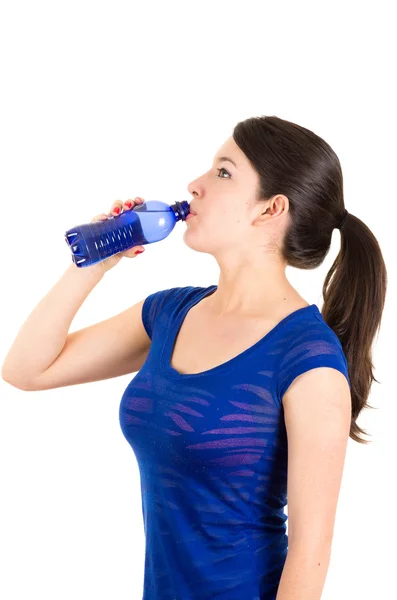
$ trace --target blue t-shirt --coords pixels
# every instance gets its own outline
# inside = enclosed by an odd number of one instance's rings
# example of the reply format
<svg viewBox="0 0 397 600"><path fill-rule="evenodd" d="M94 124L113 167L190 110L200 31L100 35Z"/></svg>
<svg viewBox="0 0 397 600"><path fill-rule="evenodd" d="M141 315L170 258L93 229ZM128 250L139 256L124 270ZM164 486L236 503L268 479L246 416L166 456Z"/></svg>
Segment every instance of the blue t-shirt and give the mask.
<svg viewBox="0 0 397 600"><path fill-rule="evenodd" d="M146 361L126 388L121 400L119 417L122 432L134 451L140 474L143 519L146 543L143 600L275 600L288 548L285 507L287 503L287 438L283 412L282 397L296 376L316 367L332 367L342 372L350 383L346 359L339 338L326 323L315 304L301 308L288 315L258 342L227 362L198 374L181 374L170 365L175 340L188 310L217 289L216 284L208 287L178 287L155 292L146 298L142 311L142 321L152 342Z"/></svg>

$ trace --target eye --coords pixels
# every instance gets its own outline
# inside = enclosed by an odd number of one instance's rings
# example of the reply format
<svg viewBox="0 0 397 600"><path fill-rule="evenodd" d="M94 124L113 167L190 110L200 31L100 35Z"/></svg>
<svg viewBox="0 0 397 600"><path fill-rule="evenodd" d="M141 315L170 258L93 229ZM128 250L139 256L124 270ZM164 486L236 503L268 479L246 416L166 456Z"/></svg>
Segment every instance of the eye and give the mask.
<svg viewBox="0 0 397 600"><path fill-rule="evenodd" d="M229 172L225 169L223 168L219 168L221 169L217 169L217 170L219 174L221 170L222 171L226 173L229 177L231 177ZM220 177L220 175L217 175L217 177L223 178L225 177Z"/></svg>

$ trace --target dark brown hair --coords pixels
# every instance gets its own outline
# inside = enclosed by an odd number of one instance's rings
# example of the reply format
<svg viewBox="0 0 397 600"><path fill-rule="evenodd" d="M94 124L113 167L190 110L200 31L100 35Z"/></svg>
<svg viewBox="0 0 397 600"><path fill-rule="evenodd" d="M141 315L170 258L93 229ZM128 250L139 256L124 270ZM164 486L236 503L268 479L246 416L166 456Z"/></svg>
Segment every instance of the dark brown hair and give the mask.
<svg viewBox="0 0 397 600"><path fill-rule="evenodd" d="M300 269L313 269L322 264L330 248L332 232L340 223L344 215L343 175L339 159L328 143L308 129L275 116L251 117L238 123L233 130L233 139L249 160L259 176L258 201L269 200L273 195L284 194L289 200L290 224L286 232L281 249L282 255L287 264ZM338 336L347 360L351 385L352 414L350 437L360 443L367 444L368 440L361 438L359 434L371 435L356 424L357 417L363 408L375 408L367 403L372 381L380 382L373 376L372 349L374 338L380 327L387 287L387 271L379 245L371 230L357 217L349 212L341 233L341 248L325 279L322 290L324 301L321 312L325 321Z"/></svg>

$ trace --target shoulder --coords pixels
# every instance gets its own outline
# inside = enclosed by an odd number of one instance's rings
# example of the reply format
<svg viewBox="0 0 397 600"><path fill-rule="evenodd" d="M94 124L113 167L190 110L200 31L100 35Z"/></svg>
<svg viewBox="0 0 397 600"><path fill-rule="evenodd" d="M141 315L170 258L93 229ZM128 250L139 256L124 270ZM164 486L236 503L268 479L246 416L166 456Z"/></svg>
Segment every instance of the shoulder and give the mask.
<svg viewBox="0 0 397 600"><path fill-rule="evenodd" d="M178 287L168 288L156 291L147 296L145 300L145 304L158 308L164 308L167 306L174 306L175 304L186 303L198 295L207 288L190 286L183 287Z"/></svg>
<svg viewBox="0 0 397 600"><path fill-rule="evenodd" d="M148 295L145 300L146 304L151 304L162 305L184 295L184 291L190 289L190 285L189 287L176 287L157 290Z"/></svg>
<svg viewBox="0 0 397 600"><path fill-rule="evenodd" d="M294 380L309 371L321 368L333 369L340 372L346 379L350 388L350 381L347 361L339 338L324 320L319 310L317 309L308 314L304 319L291 324L284 338L277 366L274 374L277 399L280 404ZM315 374L311 373L311 377L318 377L319 373ZM333 375L328 371L328 376ZM326 371L322 371L323 376Z"/></svg>
<svg viewBox="0 0 397 600"><path fill-rule="evenodd" d="M149 337L152 339L153 331L155 325L162 330L181 308L187 304L201 293L209 288L189 286L183 287L175 287L158 290L148 295L143 302L142 311L142 319Z"/></svg>

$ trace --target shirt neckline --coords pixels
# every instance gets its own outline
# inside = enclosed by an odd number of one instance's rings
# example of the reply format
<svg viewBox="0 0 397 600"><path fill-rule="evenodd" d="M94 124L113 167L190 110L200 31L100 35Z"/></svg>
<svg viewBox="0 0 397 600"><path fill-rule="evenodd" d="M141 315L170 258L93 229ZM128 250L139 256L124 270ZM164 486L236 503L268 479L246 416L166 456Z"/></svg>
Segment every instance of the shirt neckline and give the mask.
<svg viewBox="0 0 397 600"><path fill-rule="evenodd" d="M259 340L251 346L234 357L223 363L204 371L196 373L179 373L171 364L171 358L174 345L185 318L189 310L203 299L216 291L218 285L212 285L199 292L190 299L180 311L175 320L170 322L163 346L160 362L160 367L164 374L173 379L187 379L197 377L211 376L216 373L230 369L236 366L237 362L256 350L263 344L268 342L269 338L282 328L285 324L298 316L307 312L319 312L317 305L313 304L297 309L285 317L280 321L266 334Z"/></svg>

